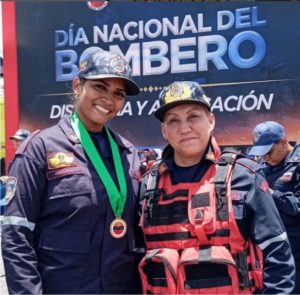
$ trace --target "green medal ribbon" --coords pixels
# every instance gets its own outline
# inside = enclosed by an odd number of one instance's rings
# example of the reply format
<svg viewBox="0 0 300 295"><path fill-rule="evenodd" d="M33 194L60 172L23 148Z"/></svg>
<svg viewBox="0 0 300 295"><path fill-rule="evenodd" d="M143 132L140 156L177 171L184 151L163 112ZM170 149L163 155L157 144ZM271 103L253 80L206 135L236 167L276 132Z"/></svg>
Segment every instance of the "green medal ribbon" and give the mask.
<svg viewBox="0 0 300 295"><path fill-rule="evenodd" d="M113 159L114 164L120 189L120 193L118 190L102 159L97 150L88 132L85 127L81 121L78 117L78 113L74 112L71 117L71 124L84 149L96 170L100 178L103 183L108 194L110 203L113 211L116 217L121 217L123 212L127 194L127 186L124 171L118 146L115 141L112 137L108 129L104 126L107 133L110 145L112 151Z"/></svg>

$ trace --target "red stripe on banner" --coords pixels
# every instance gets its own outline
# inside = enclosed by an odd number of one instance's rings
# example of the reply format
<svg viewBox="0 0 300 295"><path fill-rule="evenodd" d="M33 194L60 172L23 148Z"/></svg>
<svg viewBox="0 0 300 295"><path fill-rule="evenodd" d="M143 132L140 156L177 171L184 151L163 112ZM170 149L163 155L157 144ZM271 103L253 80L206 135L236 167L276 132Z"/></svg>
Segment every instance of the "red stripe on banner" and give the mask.
<svg viewBox="0 0 300 295"><path fill-rule="evenodd" d="M12 141L8 138L14 134L19 127L19 109L18 96L19 98L18 89L18 75L17 52L17 41L16 26L15 1L2 1L3 35L3 56L4 90L5 118L5 136L6 158L6 172L9 164L14 155L15 149Z"/></svg>

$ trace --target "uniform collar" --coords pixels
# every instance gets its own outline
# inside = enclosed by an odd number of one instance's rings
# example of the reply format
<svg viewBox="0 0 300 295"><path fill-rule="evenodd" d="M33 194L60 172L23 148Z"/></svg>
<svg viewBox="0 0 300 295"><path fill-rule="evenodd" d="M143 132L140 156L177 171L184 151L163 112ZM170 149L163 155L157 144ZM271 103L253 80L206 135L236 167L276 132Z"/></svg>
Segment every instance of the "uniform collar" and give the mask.
<svg viewBox="0 0 300 295"><path fill-rule="evenodd" d="M163 149L162 156L162 160L160 164L158 166L158 170L160 174L161 174L168 170L170 171L174 170L174 149L169 145L168 145ZM200 161L209 161L213 163L215 163L218 158L220 154L220 151L216 141L214 137L211 137L210 141L206 149L206 151L202 157Z"/></svg>
<svg viewBox="0 0 300 295"><path fill-rule="evenodd" d="M295 144L293 147L293 148L289 154L287 156L285 160L285 162L293 163L294 162L300 162L300 146L299 144Z"/></svg>
<svg viewBox="0 0 300 295"><path fill-rule="evenodd" d="M68 139L68 140L74 144L76 144L80 142L71 125L70 118L70 116L66 115L59 121L58 125L63 131ZM134 147L133 144L116 132L108 128L112 135L116 141L117 144L122 148L130 149Z"/></svg>

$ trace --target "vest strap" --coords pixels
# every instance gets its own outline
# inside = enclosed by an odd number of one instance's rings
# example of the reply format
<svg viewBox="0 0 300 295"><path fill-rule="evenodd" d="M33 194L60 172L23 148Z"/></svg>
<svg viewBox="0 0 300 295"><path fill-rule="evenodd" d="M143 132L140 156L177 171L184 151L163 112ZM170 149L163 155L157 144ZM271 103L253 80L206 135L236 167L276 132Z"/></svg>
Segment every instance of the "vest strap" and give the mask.
<svg viewBox="0 0 300 295"><path fill-rule="evenodd" d="M223 152L220 157L217 163L217 171L214 180L216 196L217 196L217 215L220 220L225 221L229 221L228 200L228 180L230 173L231 175L233 165L238 154L231 152Z"/></svg>

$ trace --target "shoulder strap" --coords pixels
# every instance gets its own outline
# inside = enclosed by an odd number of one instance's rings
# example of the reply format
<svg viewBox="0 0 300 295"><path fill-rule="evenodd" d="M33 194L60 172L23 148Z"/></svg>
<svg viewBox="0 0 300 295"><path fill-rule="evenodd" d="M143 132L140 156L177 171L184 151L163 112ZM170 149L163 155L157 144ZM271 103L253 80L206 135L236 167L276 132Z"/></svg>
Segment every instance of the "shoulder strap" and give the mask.
<svg viewBox="0 0 300 295"><path fill-rule="evenodd" d="M217 214L219 219L226 222L229 218L228 205L228 196L227 194L228 190L228 186L231 183L228 183L229 177L231 175L233 166L238 155L240 155L240 152L233 150L224 150L221 154L217 162L216 173L214 178L215 190L217 198Z"/></svg>

